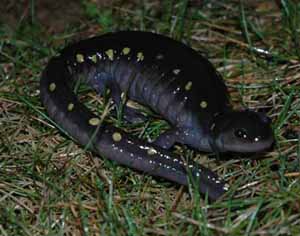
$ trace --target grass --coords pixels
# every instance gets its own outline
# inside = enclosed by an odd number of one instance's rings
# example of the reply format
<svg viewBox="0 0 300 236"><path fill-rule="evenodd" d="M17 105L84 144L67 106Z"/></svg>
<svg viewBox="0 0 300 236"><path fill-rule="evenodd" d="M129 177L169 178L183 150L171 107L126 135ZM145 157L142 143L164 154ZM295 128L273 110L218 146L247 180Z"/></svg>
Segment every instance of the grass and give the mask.
<svg viewBox="0 0 300 236"><path fill-rule="evenodd" d="M202 8L194 1L153 1L124 1L99 7L94 1L84 0L80 6L84 13L74 21L65 21L64 8L61 13L65 29L55 33L56 25L48 30L42 26L39 16L38 2L31 1L26 14L21 14L14 25L0 24L0 235L233 235L300 235L300 83L299 43L300 23L300 5L292 1L281 0L281 8L271 1L254 2L229 0L224 3L220 1L205 1ZM39 100L39 80L41 72L49 58L68 42L117 29L134 29L153 30L183 41L205 54L222 74L229 89L232 103L236 109L248 108L266 112L272 120L276 141L276 145L272 151L256 155L262 160L233 159L219 161L185 147L176 147L175 151L180 152L215 170L231 184L231 192L219 201L209 204L201 197L169 182L138 173L94 155L78 146L50 122ZM154 137L168 127L166 123L154 118L145 124L131 125L108 115L108 120L140 138ZM89 92L83 98L88 107L95 107L100 114L105 106L104 100Z"/></svg>

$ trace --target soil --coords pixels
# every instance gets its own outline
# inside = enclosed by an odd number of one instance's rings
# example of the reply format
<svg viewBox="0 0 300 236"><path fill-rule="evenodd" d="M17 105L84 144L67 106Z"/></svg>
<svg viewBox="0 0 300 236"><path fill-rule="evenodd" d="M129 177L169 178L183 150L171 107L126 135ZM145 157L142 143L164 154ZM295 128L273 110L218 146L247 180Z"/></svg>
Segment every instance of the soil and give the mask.
<svg viewBox="0 0 300 236"><path fill-rule="evenodd" d="M8 26L13 29L16 29L19 25L25 21L29 23L33 22L45 27L46 31L56 33L64 31L65 27L85 20L87 18L84 14L84 7L81 1L76 0L62 1L44 0L34 1L34 7L32 8L29 0L1 0L0 5L0 25L4 25ZM104 0L93 0L93 3L95 3L100 7L107 6L112 1ZM31 17L34 16L34 19Z"/></svg>

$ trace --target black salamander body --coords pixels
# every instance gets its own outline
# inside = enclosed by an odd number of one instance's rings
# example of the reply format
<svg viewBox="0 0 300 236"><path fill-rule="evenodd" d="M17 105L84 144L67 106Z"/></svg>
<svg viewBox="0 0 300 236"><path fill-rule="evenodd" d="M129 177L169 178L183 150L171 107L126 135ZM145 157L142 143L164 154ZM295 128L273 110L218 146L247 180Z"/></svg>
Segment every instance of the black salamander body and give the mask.
<svg viewBox="0 0 300 236"><path fill-rule="evenodd" d="M43 73L41 81L41 99L51 118L77 141L83 145L87 145L93 136L92 149L101 155L116 162L147 173L165 178L183 185L187 185L189 172L194 178L199 180L199 188L202 193L207 193L211 199L218 199L229 187L215 174L206 168L191 162L186 162L180 157L173 154L166 150L176 142L186 144L203 151L215 151L254 152L261 151L269 147L274 142L268 120L263 114L247 111L232 111L229 105L226 88L221 78L210 63L192 49L181 43L164 36L148 32L128 31L123 31L81 41L64 49L59 56L52 58ZM169 121L173 128L163 134L153 143L149 143L136 139L116 128L106 124L101 124L100 128L96 130L101 120L80 103L72 90L81 72L85 75L85 82L94 88L98 93L103 94L106 89L110 89L112 98L116 104L120 106L123 95L133 100L148 106ZM128 120L135 121L141 118L132 108L125 107L124 114Z"/></svg>

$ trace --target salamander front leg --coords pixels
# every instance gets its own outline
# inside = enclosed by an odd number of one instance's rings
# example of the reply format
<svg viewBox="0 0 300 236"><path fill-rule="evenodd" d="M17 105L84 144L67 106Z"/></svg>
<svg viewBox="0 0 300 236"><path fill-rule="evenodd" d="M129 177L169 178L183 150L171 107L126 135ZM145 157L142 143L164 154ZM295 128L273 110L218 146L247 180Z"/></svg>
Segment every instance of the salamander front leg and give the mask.
<svg viewBox="0 0 300 236"><path fill-rule="evenodd" d="M163 133L153 142L154 144L159 146L165 149L170 149L179 139L178 135L180 134L178 130L179 129L174 128L174 129L167 130L167 131Z"/></svg>

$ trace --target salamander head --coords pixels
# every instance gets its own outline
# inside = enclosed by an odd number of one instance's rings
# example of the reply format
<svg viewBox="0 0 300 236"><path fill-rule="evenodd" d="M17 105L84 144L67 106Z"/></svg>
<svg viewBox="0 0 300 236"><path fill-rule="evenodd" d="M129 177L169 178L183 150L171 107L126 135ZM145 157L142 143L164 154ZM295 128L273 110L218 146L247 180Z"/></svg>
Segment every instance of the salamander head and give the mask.
<svg viewBox="0 0 300 236"><path fill-rule="evenodd" d="M261 113L250 111L235 111L217 115L212 123L210 127L214 140L214 144L217 149L222 152L230 152L249 153L260 152L265 150L271 147L274 142L273 132L270 126L270 121L268 117Z"/></svg>

